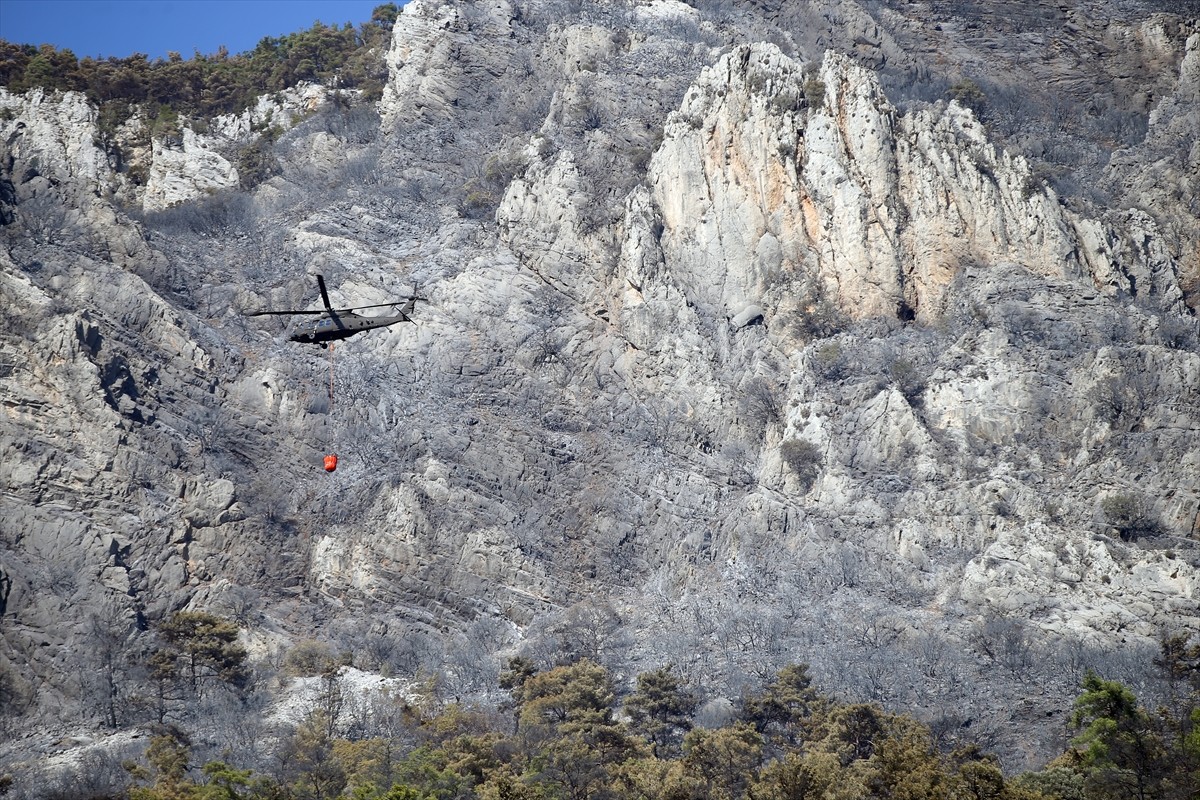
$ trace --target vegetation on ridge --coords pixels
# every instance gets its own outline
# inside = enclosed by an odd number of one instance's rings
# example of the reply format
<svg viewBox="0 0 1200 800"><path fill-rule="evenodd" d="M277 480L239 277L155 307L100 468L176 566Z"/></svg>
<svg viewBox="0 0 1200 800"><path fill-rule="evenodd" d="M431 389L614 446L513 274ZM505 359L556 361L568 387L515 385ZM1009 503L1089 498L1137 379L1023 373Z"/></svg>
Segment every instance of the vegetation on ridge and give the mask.
<svg viewBox="0 0 1200 800"><path fill-rule="evenodd" d="M371 20L356 27L316 24L310 29L277 37L264 37L253 50L231 56L224 47L209 56L197 52L186 61L178 52L152 62L144 53L122 58L77 58L73 51L47 45L15 44L0 40L0 84L17 93L39 87L49 90L80 91L101 108L102 118L120 115L131 104L145 104L161 118L183 114L203 118L236 112L252 104L255 97L309 81L362 90L371 99L379 96L387 74L382 61L399 8L391 2L375 7Z"/></svg>
<svg viewBox="0 0 1200 800"><path fill-rule="evenodd" d="M158 699L170 697L166 715L158 712L148 744L105 781L75 771L61 784L51 770L41 774L40 796L142 800L448 800L491 800L802 800L808 798L942 798L956 800L1184 800L1200 789L1200 647L1181 635L1164 637L1155 666L1172 687L1173 706L1150 711L1122 684L1087 672L1066 724L1071 744L1041 771L1005 776L997 759L972 743L945 744L922 722L868 703L845 702L816 690L806 664L790 664L721 709L705 702L669 665L639 674L634 686L624 692L616 674L587 657L544 668L528 657L513 656L497 681L508 697L494 705L440 701L433 676L412 693L361 697L346 679L349 658L315 642L300 643L282 660L286 675L312 678L304 717L296 726L281 725L270 755L227 750L197 766L191 760L204 747L205 732L187 727L188 709L206 695L226 693L240 706L254 702L247 690L253 680L233 622L204 612L177 612L157 627L162 646L149 652L148 665Z"/></svg>
<svg viewBox="0 0 1200 800"><path fill-rule="evenodd" d="M179 727L160 728L145 751L145 763L125 763L133 784L116 795L138 800L182 800L186 798L271 798L275 800L450 800L457 797L502 800L632 800L636 798L784 800L807 798L938 798L972 800L1105 800L1123 798L1171 800L1193 797L1200 786L1200 648L1178 638L1165 640L1159 665L1179 681L1179 707L1152 712L1140 706L1128 688L1088 673L1069 723L1076 735L1064 754L1041 771L1008 778L992 757L971 745L940 753L928 728L910 717L887 713L875 705L841 702L816 691L804 663L785 667L759 691L747 694L720 724L698 725L698 700L667 667L640 674L635 689L621 699L613 674L586 659L540 671L529 659L514 657L500 680L511 696L506 710L395 700L399 720L389 732L348 724L337 663L328 664L315 707L285 742L278 768L264 775L231 764L233 753L191 769L189 736Z"/></svg>

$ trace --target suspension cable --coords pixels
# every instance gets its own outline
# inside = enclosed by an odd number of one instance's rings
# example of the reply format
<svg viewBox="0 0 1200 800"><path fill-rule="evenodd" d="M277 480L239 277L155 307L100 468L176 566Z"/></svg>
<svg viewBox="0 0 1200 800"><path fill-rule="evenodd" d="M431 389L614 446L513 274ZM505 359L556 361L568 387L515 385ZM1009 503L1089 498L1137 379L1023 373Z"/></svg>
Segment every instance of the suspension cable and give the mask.
<svg viewBox="0 0 1200 800"><path fill-rule="evenodd" d="M336 342L329 342L329 351L330 357L329 362L330 366L329 381L329 401L330 405L329 412L332 419L334 404L334 357Z"/></svg>
<svg viewBox="0 0 1200 800"><path fill-rule="evenodd" d="M334 361L335 343L331 342L329 346L330 375L329 384L329 407L328 411L329 423L329 450L333 452L336 442L336 426L334 418ZM331 452L324 457L324 468L326 472L331 473L337 469L337 453Z"/></svg>

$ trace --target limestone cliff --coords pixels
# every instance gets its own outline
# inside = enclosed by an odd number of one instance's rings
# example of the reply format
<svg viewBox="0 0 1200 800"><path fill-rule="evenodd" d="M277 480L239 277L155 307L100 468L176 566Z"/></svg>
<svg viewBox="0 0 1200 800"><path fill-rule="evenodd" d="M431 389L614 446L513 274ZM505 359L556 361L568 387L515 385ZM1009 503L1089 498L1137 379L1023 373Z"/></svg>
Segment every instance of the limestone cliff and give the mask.
<svg viewBox="0 0 1200 800"><path fill-rule="evenodd" d="M115 631L131 666L146 653L156 621L182 607L235 615L265 666L291 643L315 636L355 653L357 667L413 676L439 670L449 697L481 696L505 657L523 651L546 663L587 654L628 675L669 662L708 699L735 698L760 674L804 660L826 689L938 717L951 738L976 736L1017 766L1045 756L1083 668L1125 669L1151 697L1158 684L1135 667L1163 631L1200 632L1200 359L1195 315L1199 232L1195 223L1196 20L1081 0L1028 23L1033 35L1067 37L1033 64L997 32L996 4L822 2L689 5L673 1L593 3L413 1L396 22L382 101L324 104L325 89L307 86L229 118L181 121L178 138L151 137L137 115L107 141L83 96L0 92L0 288L0 388L0 607L4 664L22 738L0 757L31 761L51 746L39 731L69 706L91 725L101 688L63 677L97 672L97 631ZM414 324L366 333L325 352L286 341L284 326L242 312L313 306L313 274L325 274L338 307L420 293ZM251 144L273 161L257 186L243 189L238 156ZM1070 129L1057 113L1086 92L1098 106ZM141 724L146 712L125 696L121 724ZM990 104L963 90L964 73L983 82ZM1020 81L1035 85L1027 108L1006 91ZM319 468L325 452L342 456L335 474Z"/></svg>
<svg viewBox="0 0 1200 800"><path fill-rule="evenodd" d="M1173 422L1175 407L1196 395L1197 356L1186 349L1145 345L1072 354L1073 342L1024 341L1065 323L1077 340L1098 314L1119 313L1109 302L1146 293L1154 304L1134 324L1151 327L1186 313L1177 269L1153 221L1130 211L1116 228L1069 212L1031 173L1027 163L990 145L970 111L953 103L903 116L889 104L873 74L834 52L809 69L769 45L737 48L701 74L666 124L663 143L650 164L648 192L631 195L621 269L602 291L576 280L569 238L579 205L588 202L566 152L514 182L498 214L511 242L539 264L562 263L555 284L595 293L592 305L613 305L614 333L647 354L630 376L641 392L687 397L691 422L718 440L726 437L748 374L768 370L784 426L761 452L757 480L771 485L780 441L799 436L821 444L825 470L805 508L878 532L856 538L898 556L948 546L980 550L965 572L962 592L984 607L993 600L985 586L995 539L1017 550L1022 543L1067 541L1102 493L1129 489L1123 458L1091 470L1085 482L1022 454L1023 475L994 474L977 486L946 487L962 452L977 438L993 444L1085 439L1068 470L1111 458L1090 452L1114 435L1097 404L1102 385L1123 360L1142 361L1164 405L1139 409L1134 428L1184 433L1168 450L1182 460L1141 475L1138 491L1149 491L1172 531L1192 531L1198 504L1194 440ZM818 362L864 346L859 337L836 337L810 347L804 319L813 315L811 286L850 319L946 325L964 300L989 318L1016 294L1011 333L988 330L941 337L948 352L904 354L929 375L908 397L885 385L854 387L861 410L847 411ZM1170 558L1150 571L1161 602L1145 604L1144 634L1168 622L1196 596L1195 567ZM1086 555L1062 553L1043 572L1024 572L1021 591L1005 591L1004 606L1043 606L1048 596L1073 605L1076 591L1055 578L1060 570L1080 575ZM1127 583L1079 587L1110 625L1126 627ZM903 512L869 512L872 478L898 470L904 475ZM1057 483L1058 504L1075 504L1075 523L1043 525L1047 480ZM988 517L989 492L1021 499L1017 525ZM748 308L765 331L759 335L737 323ZM560 232L557 241L535 233L548 227ZM894 368L884 383L901 382ZM938 502L923 484L937 485Z"/></svg>

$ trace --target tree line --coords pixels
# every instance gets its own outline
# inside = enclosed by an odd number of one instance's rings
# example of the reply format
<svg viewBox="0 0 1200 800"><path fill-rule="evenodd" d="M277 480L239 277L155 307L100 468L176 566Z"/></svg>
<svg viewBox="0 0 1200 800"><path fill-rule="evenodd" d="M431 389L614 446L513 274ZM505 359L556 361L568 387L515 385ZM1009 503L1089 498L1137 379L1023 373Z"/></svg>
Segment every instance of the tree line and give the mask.
<svg viewBox="0 0 1200 800"><path fill-rule="evenodd" d="M79 58L69 49L58 49L51 45L14 44L0 39L0 84L17 93L36 88L82 92L104 112L114 113L113 106L143 105L155 111L204 118L241 111L265 93L279 91L304 81L362 90L368 97L378 98L387 75L382 57L390 42L390 32L400 10L391 2L375 7L371 20L358 26L315 23L311 29L276 37L264 37L252 51L232 55L223 47L210 56L196 52L190 60L173 51L167 58L151 60L143 53L123 58Z"/></svg>
<svg viewBox="0 0 1200 800"><path fill-rule="evenodd" d="M298 644L282 662L289 675L317 678L318 691L304 719L282 739L269 767L252 768L236 751L193 765L193 742L180 709L202 695L223 690L245 698L254 678L234 622L203 612L178 612L159 624L147 664L154 687L152 737L141 756L123 763L124 784L89 796L74 785L72 797L141 800L573 800L833 800L840 798L916 798L954 800L1184 800L1200 793L1200 647L1183 636L1165 637L1155 665L1172 686L1172 706L1147 710L1124 685L1088 672L1069 716L1070 745L1041 771L1006 776L995 758L973 744L940 750L929 728L910 716L891 713L875 704L844 702L816 690L806 664L792 664L716 712L668 665L639 674L626 689L608 669L586 657L543 669L529 657L511 657L495 688L502 701L488 704L438 700L431 675L425 690L390 698L369 726L350 712L352 690L342 681L350 659L314 642Z"/></svg>

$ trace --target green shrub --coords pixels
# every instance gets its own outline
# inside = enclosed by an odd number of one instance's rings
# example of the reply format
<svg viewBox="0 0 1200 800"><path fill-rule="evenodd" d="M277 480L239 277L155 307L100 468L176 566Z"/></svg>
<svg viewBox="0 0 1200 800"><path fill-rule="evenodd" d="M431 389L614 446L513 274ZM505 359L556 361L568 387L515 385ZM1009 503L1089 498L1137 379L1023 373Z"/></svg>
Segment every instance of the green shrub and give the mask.
<svg viewBox="0 0 1200 800"><path fill-rule="evenodd" d="M947 91L947 96L956 101L961 105L972 110L978 118L982 119L988 107L987 97L977 83L969 78L965 78L952 84Z"/></svg>
<svg viewBox="0 0 1200 800"><path fill-rule="evenodd" d="M810 489L816 478L823 460L820 448L815 444L807 440L799 438L793 438L783 442L780 447L780 456L786 466L796 475L806 492Z"/></svg>
<svg viewBox="0 0 1200 800"><path fill-rule="evenodd" d="M304 640L295 644L287 653L282 664L283 670L286 674L297 677L308 677L321 675L336 667L344 665L349 660L335 652L333 647L326 643L313 640Z"/></svg>
<svg viewBox="0 0 1200 800"><path fill-rule="evenodd" d="M272 146L283 130L277 126L272 126L256 139L245 146L238 152L234 165L238 171L239 185L244 189L250 189L262 183L281 172L281 166Z"/></svg>
<svg viewBox="0 0 1200 800"><path fill-rule="evenodd" d="M1101 500L1100 506L1106 522L1116 531L1122 540L1135 541L1142 537L1158 535L1161 531L1161 526L1153 516L1145 501L1141 496L1129 493L1117 493L1108 495Z"/></svg>
<svg viewBox="0 0 1200 800"><path fill-rule="evenodd" d="M806 81L803 86L804 97L810 107L817 107L823 105L826 91L826 87L823 81L814 78Z"/></svg>

